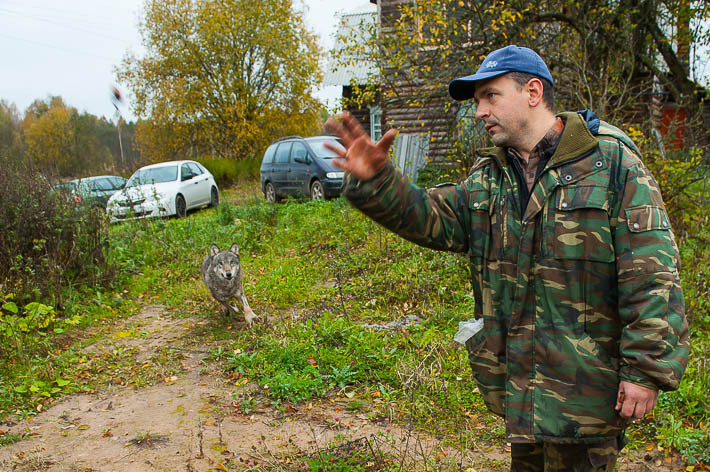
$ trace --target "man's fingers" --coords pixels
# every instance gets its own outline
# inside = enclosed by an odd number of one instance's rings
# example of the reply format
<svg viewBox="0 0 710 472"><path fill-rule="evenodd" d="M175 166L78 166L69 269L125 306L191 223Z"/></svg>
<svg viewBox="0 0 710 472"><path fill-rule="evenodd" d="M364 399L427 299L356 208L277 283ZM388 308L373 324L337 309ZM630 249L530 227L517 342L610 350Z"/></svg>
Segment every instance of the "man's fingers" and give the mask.
<svg viewBox="0 0 710 472"><path fill-rule="evenodd" d="M645 402L638 402L635 411L635 416L638 420L642 418L647 414L651 412L654 406L652 404L652 400L649 400Z"/></svg>
<svg viewBox="0 0 710 472"><path fill-rule="evenodd" d="M630 418L634 417L635 412L637 403L633 400L629 399L624 399L620 413L623 418Z"/></svg>
<svg viewBox="0 0 710 472"><path fill-rule="evenodd" d="M646 406L645 404L641 402L637 402L635 407L634 414L634 418L639 419L643 418L646 412Z"/></svg>
<svg viewBox="0 0 710 472"><path fill-rule="evenodd" d="M651 411L656 405L658 394L656 390L621 380L619 387L619 393L617 397L617 403L616 408L621 416L625 418L641 418Z"/></svg>
<svg viewBox="0 0 710 472"><path fill-rule="evenodd" d="M620 411L622 407L624 398L624 392L623 388L620 388L617 395L617 401L615 407L615 411Z"/></svg>
<svg viewBox="0 0 710 472"><path fill-rule="evenodd" d="M635 418L640 419L653 410L655 403L654 399L648 399L624 398L622 397L621 404L620 406L617 400L617 410L621 409L619 415L626 419Z"/></svg>
<svg viewBox="0 0 710 472"><path fill-rule="evenodd" d="M650 398L646 404L644 415L648 414L655 408L656 404L656 398Z"/></svg>
<svg viewBox="0 0 710 472"><path fill-rule="evenodd" d="M326 140L323 144L325 148L326 148L331 151L333 151L336 155L342 157L340 158L344 158L346 155L346 150L342 148L344 147L338 146L336 146L327 141Z"/></svg>
<svg viewBox="0 0 710 472"><path fill-rule="evenodd" d="M325 124L325 128L329 131L337 135L342 140L345 147L349 146L351 141L349 134L345 129L342 124L333 118L329 118Z"/></svg>
<svg viewBox="0 0 710 472"><path fill-rule="evenodd" d="M361 136L365 135L364 129L357 119L353 115L346 111L341 114L341 119L344 127L350 135L348 139L354 140Z"/></svg>
<svg viewBox="0 0 710 472"><path fill-rule="evenodd" d="M339 168L345 170L349 170L348 162L346 159L342 158L334 158L332 161L333 164Z"/></svg>
<svg viewBox="0 0 710 472"><path fill-rule="evenodd" d="M393 129L390 129L383 135L381 139L377 142L376 147L383 151L386 155L387 154L397 134L397 131Z"/></svg>

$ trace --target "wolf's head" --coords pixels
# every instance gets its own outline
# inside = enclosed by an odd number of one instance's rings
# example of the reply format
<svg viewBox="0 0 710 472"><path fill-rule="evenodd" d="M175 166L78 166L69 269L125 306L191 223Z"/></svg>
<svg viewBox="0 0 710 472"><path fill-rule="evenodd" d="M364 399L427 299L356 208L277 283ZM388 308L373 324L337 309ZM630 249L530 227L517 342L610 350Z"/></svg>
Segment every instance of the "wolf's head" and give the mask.
<svg viewBox="0 0 710 472"><path fill-rule="evenodd" d="M235 242L228 251L221 251L216 245L212 244L211 251L212 261L210 267L218 277L229 281L237 277L241 270L238 246Z"/></svg>

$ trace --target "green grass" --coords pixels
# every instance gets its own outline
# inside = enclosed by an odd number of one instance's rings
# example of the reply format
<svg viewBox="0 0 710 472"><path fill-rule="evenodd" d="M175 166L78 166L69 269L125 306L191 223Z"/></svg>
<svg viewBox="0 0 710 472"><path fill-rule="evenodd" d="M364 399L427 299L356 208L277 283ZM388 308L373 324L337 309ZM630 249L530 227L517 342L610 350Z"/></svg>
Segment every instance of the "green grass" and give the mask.
<svg viewBox="0 0 710 472"><path fill-rule="evenodd" d="M12 412L22 416L33 414L64 393L105 387L108 378L120 378L124 385L145 386L180 371L179 355L172 351L160 352L151 365L135 371L135 353L131 349L92 356L82 355L82 348L104 335L116 322L135 313L144 302L165 304L176 319L190 316L209 320L190 336L211 345L210 358L223 367L225 376L258 385L258 389L244 393L235 386L236 403L244 414L268 404L280 409L322 399L339 399L345 409L430 432L452 446L481 441L503 445L505 433L500 420L487 413L470 374L465 350L452 341L458 322L472 317L473 309L466 258L424 249L393 236L355 211L341 199L324 202L292 202L269 206L261 199L247 198L238 205L229 203L231 193L225 192L221 207L196 212L183 219L137 221L111 226L108 256L118 272L113 286L103 290L78 286L68 292L66 306L58 320L20 358L0 360L0 420ZM653 416L633 428L630 435L637 446L652 442L680 450L689 464L709 462L707 393L710 389L707 354L710 350L710 317L705 274L710 273L710 225L682 245L684 287L692 334L690 366L678 392L662 394ZM213 243L224 249L236 241L240 248L246 296L255 313L271 322L248 329L233 329L234 320L226 322L200 280L200 263ZM348 463L345 457L313 457L300 464L318 471L321 458L341 470L366 470L372 459ZM405 330L379 331L362 325L400 320L410 314L421 319ZM51 328L61 325L65 333L55 335ZM62 322L66 319L75 320L76 327Z"/></svg>

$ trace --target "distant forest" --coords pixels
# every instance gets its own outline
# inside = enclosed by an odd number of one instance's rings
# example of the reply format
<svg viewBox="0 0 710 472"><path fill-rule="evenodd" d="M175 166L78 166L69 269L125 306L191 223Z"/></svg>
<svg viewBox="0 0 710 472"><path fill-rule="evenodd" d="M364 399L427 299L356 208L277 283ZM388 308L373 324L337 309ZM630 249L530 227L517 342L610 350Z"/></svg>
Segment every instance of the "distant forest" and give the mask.
<svg viewBox="0 0 710 472"><path fill-rule="evenodd" d="M121 120L117 123L85 112L81 113L75 108L65 103L61 96L51 96L44 100L36 100L21 114L15 105L0 99L0 157L10 158L15 162L27 164L39 170L50 180L62 180L102 174L129 174L135 169L141 157L134 144L136 123Z"/></svg>

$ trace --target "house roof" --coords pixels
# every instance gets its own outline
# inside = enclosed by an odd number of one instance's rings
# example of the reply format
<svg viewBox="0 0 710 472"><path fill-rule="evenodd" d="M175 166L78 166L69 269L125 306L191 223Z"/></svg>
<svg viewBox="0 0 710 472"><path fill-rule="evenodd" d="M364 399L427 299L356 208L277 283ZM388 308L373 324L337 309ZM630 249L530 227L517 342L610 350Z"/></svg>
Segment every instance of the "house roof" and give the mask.
<svg viewBox="0 0 710 472"><path fill-rule="evenodd" d="M324 80L324 86L341 86L353 83L364 83L368 77L376 71L375 66L363 57L340 57L339 51L343 51L344 45L339 41L330 53ZM365 3L353 10L341 15L341 19L336 38L353 38L362 44L366 44L366 36L368 27L377 21L377 6L371 3ZM341 64L348 61L348 65Z"/></svg>

